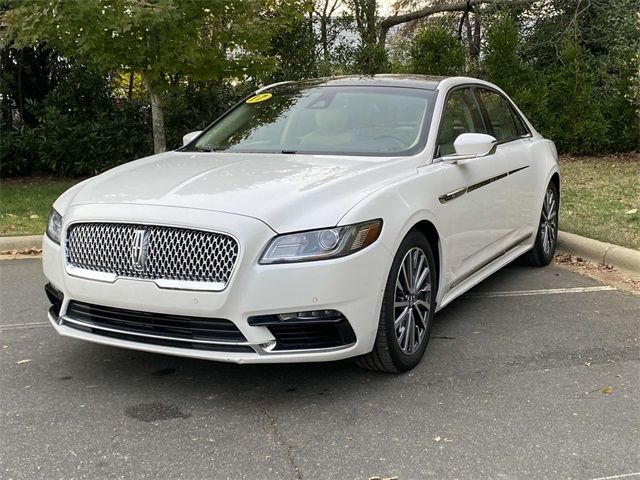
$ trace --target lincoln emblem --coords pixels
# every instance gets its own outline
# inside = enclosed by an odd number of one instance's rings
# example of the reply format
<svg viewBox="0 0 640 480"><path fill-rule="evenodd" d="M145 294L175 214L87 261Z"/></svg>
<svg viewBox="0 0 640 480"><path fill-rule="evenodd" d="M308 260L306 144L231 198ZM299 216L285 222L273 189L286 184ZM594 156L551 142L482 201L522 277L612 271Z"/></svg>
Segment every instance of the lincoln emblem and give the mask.
<svg viewBox="0 0 640 480"><path fill-rule="evenodd" d="M147 231L143 229L139 229L134 232L133 240L130 251L132 263L136 270L142 270L144 267L146 262L148 241L147 240Z"/></svg>

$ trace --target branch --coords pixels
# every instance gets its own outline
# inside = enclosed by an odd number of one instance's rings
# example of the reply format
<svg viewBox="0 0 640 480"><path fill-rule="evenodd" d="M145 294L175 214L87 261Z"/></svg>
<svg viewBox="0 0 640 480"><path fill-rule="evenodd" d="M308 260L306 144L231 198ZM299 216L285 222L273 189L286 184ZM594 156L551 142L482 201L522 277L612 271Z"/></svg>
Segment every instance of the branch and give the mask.
<svg viewBox="0 0 640 480"><path fill-rule="evenodd" d="M419 19L424 18L437 13L463 11L476 5L485 4L502 4L506 5L529 4L534 3L539 0L465 0L452 3L446 3L428 6L422 9L404 14L393 15L382 20L380 26L383 36L386 36L387 31L394 26L404 23Z"/></svg>

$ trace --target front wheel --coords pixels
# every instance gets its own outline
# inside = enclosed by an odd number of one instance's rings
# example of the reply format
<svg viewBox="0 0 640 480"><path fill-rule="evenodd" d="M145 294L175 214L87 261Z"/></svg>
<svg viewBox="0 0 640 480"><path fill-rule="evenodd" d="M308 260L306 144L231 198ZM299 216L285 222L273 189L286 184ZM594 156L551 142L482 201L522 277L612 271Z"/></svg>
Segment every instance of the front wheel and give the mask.
<svg viewBox="0 0 640 480"><path fill-rule="evenodd" d="M392 373L405 372L415 367L420 361L427 347L433 321L436 290L436 274L432 250L425 236L419 232L413 231L406 236L396 254L387 281L380 314L377 334L373 350L367 354L357 358L356 363L363 368Z"/></svg>
<svg viewBox="0 0 640 480"><path fill-rule="evenodd" d="M544 199L535 243L532 249L521 257L525 264L536 266L545 266L549 264L553 258L555 253L557 240L558 228L559 197L557 188L554 183L550 183L547 188Z"/></svg>

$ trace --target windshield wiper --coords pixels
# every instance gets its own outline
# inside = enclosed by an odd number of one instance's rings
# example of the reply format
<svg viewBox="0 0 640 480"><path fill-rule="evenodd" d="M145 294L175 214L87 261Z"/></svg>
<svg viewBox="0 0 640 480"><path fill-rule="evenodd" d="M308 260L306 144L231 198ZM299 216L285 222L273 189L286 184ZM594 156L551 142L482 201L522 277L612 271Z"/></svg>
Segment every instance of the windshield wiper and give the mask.
<svg viewBox="0 0 640 480"><path fill-rule="evenodd" d="M207 147L201 148L203 147L199 147L195 148L196 151L205 152L213 152L224 151L228 149L225 147Z"/></svg>

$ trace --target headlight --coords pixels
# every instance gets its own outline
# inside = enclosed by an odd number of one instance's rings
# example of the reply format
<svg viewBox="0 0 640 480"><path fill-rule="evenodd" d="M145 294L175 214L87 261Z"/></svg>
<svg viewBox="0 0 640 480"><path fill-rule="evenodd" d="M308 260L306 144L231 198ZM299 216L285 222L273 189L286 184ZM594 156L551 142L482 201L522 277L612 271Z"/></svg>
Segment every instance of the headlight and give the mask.
<svg viewBox="0 0 640 480"><path fill-rule="evenodd" d="M47 236L56 243L59 244L61 235L63 217L54 209L52 209L48 220L46 232Z"/></svg>
<svg viewBox="0 0 640 480"><path fill-rule="evenodd" d="M345 256L356 252L370 245L378 239L382 226L382 220L378 219L352 225L281 235L273 239L264 252L259 263L264 264L299 262L334 258Z"/></svg>

